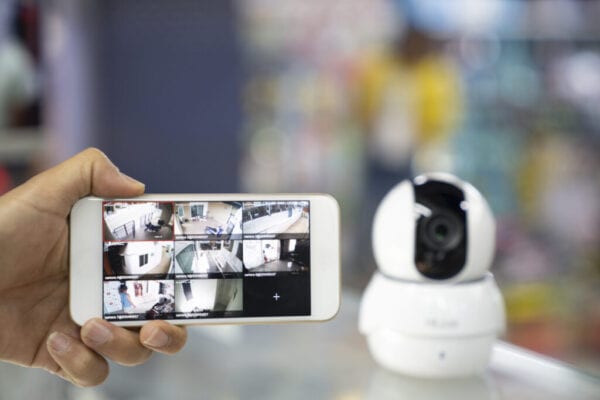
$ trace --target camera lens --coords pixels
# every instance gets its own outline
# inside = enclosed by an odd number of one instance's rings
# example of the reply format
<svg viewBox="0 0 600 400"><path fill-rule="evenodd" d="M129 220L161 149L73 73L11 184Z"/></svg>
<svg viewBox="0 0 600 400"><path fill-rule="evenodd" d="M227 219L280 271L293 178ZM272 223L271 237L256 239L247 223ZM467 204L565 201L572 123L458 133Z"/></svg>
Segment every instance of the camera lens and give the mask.
<svg viewBox="0 0 600 400"><path fill-rule="evenodd" d="M443 241L447 236L449 231L447 226L443 224L435 225L434 232L436 240Z"/></svg>
<svg viewBox="0 0 600 400"><path fill-rule="evenodd" d="M466 264L467 236L467 220L465 210L461 205L465 198L463 192L455 186L445 182L430 180L425 182L414 185L415 201L415 211L417 215L415 238L415 265L420 273L427 278L441 280L450 278L458 274Z"/></svg>
<svg viewBox="0 0 600 400"><path fill-rule="evenodd" d="M462 231L463 233L462 225L459 219L450 213L446 212L438 212L425 220L423 226L422 237L426 244L431 250L438 251L446 251L451 250L459 245L463 236Z"/></svg>

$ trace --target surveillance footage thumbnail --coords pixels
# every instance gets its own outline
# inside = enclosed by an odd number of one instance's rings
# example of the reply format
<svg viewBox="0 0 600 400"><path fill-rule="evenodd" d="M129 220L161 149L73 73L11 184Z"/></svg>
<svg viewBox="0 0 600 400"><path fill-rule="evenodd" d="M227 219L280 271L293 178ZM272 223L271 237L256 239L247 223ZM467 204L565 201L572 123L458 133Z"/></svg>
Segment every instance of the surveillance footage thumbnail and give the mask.
<svg viewBox="0 0 600 400"><path fill-rule="evenodd" d="M166 275L171 271L173 263L173 242L167 241L140 242L135 241L129 242L105 242L104 247L104 270L105 276L138 275L154 276L161 275Z"/></svg>
<svg viewBox="0 0 600 400"><path fill-rule="evenodd" d="M226 236L237 236L242 234L241 222L242 218L242 206L240 202L231 202L200 201L196 202L175 202L176 215L175 222L175 234L178 239L187 239L220 238Z"/></svg>
<svg viewBox="0 0 600 400"><path fill-rule="evenodd" d="M106 241L132 241L173 240L173 206L171 202L105 202L103 215L104 223L104 237Z"/></svg>
<svg viewBox="0 0 600 400"><path fill-rule="evenodd" d="M226 313L239 315L243 309L243 279L195 279L189 280L176 281L175 286L175 292L176 304L175 309L178 317L188 317L215 316L215 314L225 315Z"/></svg>
<svg viewBox="0 0 600 400"><path fill-rule="evenodd" d="M196 241L175 241L175 273L178 278L183 274L187 277L225 277L243 273L242 256L243 246L241 240L202 241L198 240Z"/></svg>
<svg viewBox="0 0 600 400"><path fill-rule="evenodd" d="M267 233L274 234L309 234L309 201L272 201L270 202L248 202L244 203L243 212L243 231L245 235L252 234L263 234Z"/></svg>
<svg viewBox="0 0 600 400"><path fill-rule="evenodd" d="M123 280L119 281L104 281L104 316L106 320L158 319L167 319L173 317L175 306L175 298L174 285L172 280Z"/></svg>
<svg viewBox="0 0 600 400"><path fill-rule="evenodd" d="M310 260L310 249L308 240L286 239L282 240L274 239L269 239L265 240L245 240L243 254L244 266L246 273L293 272L303 272L308 271Z"/></svg>

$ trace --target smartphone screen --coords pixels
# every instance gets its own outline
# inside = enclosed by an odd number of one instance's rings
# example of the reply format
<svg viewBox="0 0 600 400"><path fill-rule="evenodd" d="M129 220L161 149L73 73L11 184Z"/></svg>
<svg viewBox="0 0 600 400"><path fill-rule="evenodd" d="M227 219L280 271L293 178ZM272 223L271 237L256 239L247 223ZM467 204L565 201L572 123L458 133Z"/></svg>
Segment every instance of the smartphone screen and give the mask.
<svg viewBox="0 0 600 400"><path fill-rule="evenodd" d="M114 321L164 319L182 320L193 319L286 316L307 316L311 314L310 267L310 201L197 201L102 201L103 231L103 319Z"/></svg>

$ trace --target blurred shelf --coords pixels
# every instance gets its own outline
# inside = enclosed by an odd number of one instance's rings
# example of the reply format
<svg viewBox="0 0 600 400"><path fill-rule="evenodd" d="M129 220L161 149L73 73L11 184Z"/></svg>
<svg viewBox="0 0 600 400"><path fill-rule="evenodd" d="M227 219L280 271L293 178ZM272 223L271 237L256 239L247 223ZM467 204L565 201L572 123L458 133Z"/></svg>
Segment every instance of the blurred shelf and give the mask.
<svg viewBox="0 0 600 400"><path fill-rule="evenodd" d="M0 163L16 165L29 163L34 155L40 152L43 146L43 136L41 128L23 128L21 129L6 129L0 130Z"/></svg>
<svg viewBox="0 0 600 400"><path fill-rule="evenodd" d="M464 39L485 41L530 42L534 43L555 42L564 42L587 43L597 45L600 41L600 32L574 32L570 33L560 32L537 32L516 31L512 32L487 32L483 33L479 32L472 33L466 32L454 32L438 34L434 34L438 39L450 41L460 39Z"/></svg>

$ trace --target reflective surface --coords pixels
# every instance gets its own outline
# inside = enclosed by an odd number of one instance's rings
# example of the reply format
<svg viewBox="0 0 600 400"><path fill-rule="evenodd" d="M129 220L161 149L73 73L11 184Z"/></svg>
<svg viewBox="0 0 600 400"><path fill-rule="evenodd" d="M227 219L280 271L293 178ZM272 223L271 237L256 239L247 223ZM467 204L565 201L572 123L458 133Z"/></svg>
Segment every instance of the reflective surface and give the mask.
<svg viewBox="0 0 600 400"><path fill-rule="evenodd" d="M41 371L27 369L0 363L0 399L28 398L101 400L114 399L262 399L428 399L597 399L600 395L600 379L577 372L570 367L502 342L495 348L491 365L484 375L465 379L443 380L418 379L400 376L379 368L369 355L364 338L357 331L358 295L345 292L341 312L332 322L321 324L302 324L202 327L190 328L188 346L179 354L172 357L157 355L145 365L133 368L113 365L109 379L102 386L91 389L78 389Z"/></svg>

